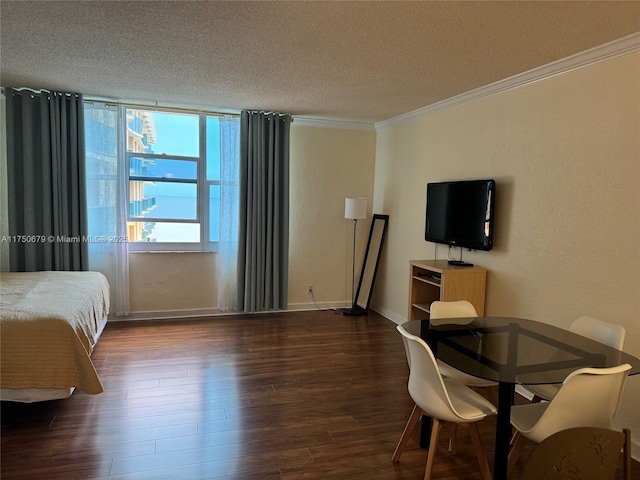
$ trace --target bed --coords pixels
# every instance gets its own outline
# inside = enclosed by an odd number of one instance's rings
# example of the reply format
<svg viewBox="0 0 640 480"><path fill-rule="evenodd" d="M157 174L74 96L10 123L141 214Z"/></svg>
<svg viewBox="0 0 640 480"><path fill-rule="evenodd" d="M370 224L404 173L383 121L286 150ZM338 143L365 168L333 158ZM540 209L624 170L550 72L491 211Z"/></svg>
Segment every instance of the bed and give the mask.
<svg viewBox="0 0 640 480"><path fill-rule="evenodd" d="M90 356L106 323L109 307L109 285L105 276L97 272L48 272L0 273L0 400L23 402L30 402L66 398L77 388L88 394L100 394L103 388Z"/></svg>

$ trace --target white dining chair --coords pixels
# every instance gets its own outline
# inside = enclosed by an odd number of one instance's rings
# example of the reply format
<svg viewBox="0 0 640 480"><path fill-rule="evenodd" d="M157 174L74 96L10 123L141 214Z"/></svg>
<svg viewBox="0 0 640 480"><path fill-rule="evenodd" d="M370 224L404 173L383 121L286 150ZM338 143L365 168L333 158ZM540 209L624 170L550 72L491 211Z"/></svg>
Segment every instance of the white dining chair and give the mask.
<svg viewBox="0 0 640 480"><path fill-rule="evenodd" d="M614 416L619 406L622 392L631 365L625 364L609 368L581 368L569 374L552 400L548 402L533 403L511 406L511 423L515 430L508 462L509 470L513 468L527 440L539 443L555 433L566 429L578 427L590 427L611 428Z"/></svg>
<svg viewBox="0 0 640 480"><path fill-rule="evenodd" d="M474 307L469 301L463 300L457 301L434 301L430 307L430 322L433 326L437 326L447 324L460 324L459 319L477 317L476 311ZM445 376L453 379L471 387L493 387L497 386L497 382L473 376L457 369L439 360L437 360L438 366L441 373ZM491 392L491 397L495 402L495 393Z"/></svg>
<svg viewBox="0 0 640 480"><path fill-rule="evenodd" d="M431 435L424 480L430 480L440 431L442 424L448 422L468 427L483 479L490 480L491 475L486 457L483 450L476 422L496 413L496 406L468 387L454 380L442 376L437 366L436 360L429 346L420 338L409 333L401 325L396 328L401 333L410 366L408 386L409 393L415 404L411 414L392 457L393 462L398 462L414 428L422 415L432 416Z"/></svg>
<svg viewBox="0 0 640 480"><path fill-rule="evenodd" d="M569 330L570 331L620 350L622 350L626 332L623 326L606 322L587 316L583 316L578 318L570 325ZM539 384L537 385L525 385L524 388L534 395L532 401L537 402L544 400L550 401L557 393L560 387L560 384Z"/></svg>

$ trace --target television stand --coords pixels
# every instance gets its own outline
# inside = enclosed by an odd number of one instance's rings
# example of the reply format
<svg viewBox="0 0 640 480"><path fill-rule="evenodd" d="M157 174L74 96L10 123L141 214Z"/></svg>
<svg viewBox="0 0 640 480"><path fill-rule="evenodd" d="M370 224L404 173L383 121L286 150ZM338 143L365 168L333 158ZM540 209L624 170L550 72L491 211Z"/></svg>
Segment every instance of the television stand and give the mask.
<svg viewBox="0 0 640 480"><path fill-rule="evenodd" d="M408 321L429 319L431 304L435 301L446 301L467 300L474 306L478 316L484 316L485 310L485 293L487 270L480 267L449 265L447 260L411 260L410 264Z"/></svg>
<svg viewBox="0 0 640 480"><path fill-rule="evenodd" d="M473 267L473 265L472 263L468 263L461 260L448 260L448 264L451 265L465 267Z"/></svg>

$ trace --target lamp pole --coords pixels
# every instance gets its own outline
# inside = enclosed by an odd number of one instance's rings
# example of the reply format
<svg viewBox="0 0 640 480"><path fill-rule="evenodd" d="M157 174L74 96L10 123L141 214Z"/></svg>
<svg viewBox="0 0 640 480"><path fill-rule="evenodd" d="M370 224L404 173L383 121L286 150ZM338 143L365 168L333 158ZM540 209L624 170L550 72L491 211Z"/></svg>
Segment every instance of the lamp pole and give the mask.
<svg viewBox="0 0 640 480"><path fill-rule="evenodd" d="M348 314L353 311L356 303L355 278L356 241L357 220L360 219L366 218L367 203L367 199L363 197L347 197L345 200L345 218L353 220L352 272L352 286L351 293L352 303L350 309L343 310L343 313Z"/></svg>
<svg viewBox="0 0 640 480"><path fill-rule="evenodd" d="M352 309L355 304L355 267L356 245L356 233L357 219L353 218L353 237L352 260L352 291L351 289L352 297Z"/></svg>

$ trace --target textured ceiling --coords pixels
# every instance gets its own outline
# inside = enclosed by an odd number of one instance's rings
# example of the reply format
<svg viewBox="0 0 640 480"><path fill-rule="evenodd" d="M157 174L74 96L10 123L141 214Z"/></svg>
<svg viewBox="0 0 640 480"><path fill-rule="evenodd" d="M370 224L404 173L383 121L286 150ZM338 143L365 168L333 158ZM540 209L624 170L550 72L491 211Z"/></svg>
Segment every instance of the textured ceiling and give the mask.
<svg viewBox="0 0 640 480"><path fill-rule="evenodd" d="M640 2L534 2L376 1L335 2L99 1L4 1L0 1L1 37L0 64L2 85L75 91L92 96L214 109L253 109L286 112L301 116L373 123L400 115L608 42L640 31Z"/></svg>

